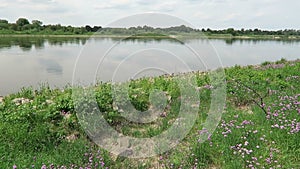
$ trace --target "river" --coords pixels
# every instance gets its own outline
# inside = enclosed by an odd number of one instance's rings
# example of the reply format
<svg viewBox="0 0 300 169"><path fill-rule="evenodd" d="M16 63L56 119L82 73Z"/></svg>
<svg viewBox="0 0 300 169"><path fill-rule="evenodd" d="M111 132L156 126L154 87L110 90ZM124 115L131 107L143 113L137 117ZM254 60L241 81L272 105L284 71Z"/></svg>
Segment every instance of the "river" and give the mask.
<svg viewBox="0 0 300 169"><path fill-rule="evenodd" d="M92 83L95 79L105 81L119 81L146 76L151 76L197 70L204 71L221 67L227 67L235 65L248 65L259 64L265 61L274 61L284 58L288 60L294 60L300 58L300 41L260 40L234 40L212 39L153 39L149 38L145 39L135 39L129 38L125 39L111 38L97 38L35 37L0 37L0 96L5 95L19 91L23 87L27 87L31 86L37 88L42 84L46 83L53 87L63 87L76 81L80 81L86 83Z"/></svg>

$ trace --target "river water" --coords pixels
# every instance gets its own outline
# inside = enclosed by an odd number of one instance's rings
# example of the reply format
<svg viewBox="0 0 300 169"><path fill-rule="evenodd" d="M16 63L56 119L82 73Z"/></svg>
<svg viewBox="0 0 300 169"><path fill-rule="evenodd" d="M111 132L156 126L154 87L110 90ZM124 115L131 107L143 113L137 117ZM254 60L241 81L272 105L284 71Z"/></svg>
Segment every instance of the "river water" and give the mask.
<svg viewBox="0 0 300 169"><path fill-rule="evenodd" d="M63 37L59 38L39 37L0 37L0 96L5 95L19 91L23 87L31 86L36 88L45 82L52 87L63 87L74 82L78 82L91 83L96 80L105 81L122 81L134 78L139 78L145 76L154 76L158 75L199 70L203 71L223 67L227 67L235 65L248 65L259 64L265 61L274 61L284 58L288 60L294 60L300 58L300 41L258 40L235 40L209 39L153 39L149 38L145 39L135 39L129 38L125 39L111 38L69 38Z"/></svg>

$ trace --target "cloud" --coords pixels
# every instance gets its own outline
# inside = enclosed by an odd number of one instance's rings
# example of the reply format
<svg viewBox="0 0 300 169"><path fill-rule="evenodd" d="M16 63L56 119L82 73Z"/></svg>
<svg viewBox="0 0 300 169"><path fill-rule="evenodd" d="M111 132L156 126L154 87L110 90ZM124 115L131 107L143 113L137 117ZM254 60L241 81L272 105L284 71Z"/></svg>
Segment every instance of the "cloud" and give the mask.
<svg viewBox="0 0 300 169"><path fill-rule="evenodd" d="M0 8L4 8L7 7L7 4L0 4Z"/></svg>
<svg viewBox="0 0 300 169"><path fill-rule="evenodd" d="M117 9L115 10L120 9L124 9L131 8L129 7L133 4L128 0L116 0L112 1L108 1L104 3L99 3L101 4L97 3L94 8L95 9Z"/></svg>
<svg viewBox="0 0 300 169"><path fill-rule="evenodd" d="M139 0L89 0L85 1L79 0L65 0L61 1L55 0L0 0L0 14L1 18L6 18L13 23L19 16L26 17L31 20L38 19L47 24L61 23L63 25L69 25L81 26L86 24L93 25L104 25L125 16L129 16L135 14L147 12L159 12L172 15L177 16L186 20L199 28L204 27L219 28L219 29L231 27L238 28L242 27L247 28L258 27L266 29L289 28L295 28L299 29L300 21L297 16L300 15L298 8L300 5L300 1L296 0L290 0L289 2L278 0L190 0L167 0L163 1L155 0L151 1Z"/></svg>

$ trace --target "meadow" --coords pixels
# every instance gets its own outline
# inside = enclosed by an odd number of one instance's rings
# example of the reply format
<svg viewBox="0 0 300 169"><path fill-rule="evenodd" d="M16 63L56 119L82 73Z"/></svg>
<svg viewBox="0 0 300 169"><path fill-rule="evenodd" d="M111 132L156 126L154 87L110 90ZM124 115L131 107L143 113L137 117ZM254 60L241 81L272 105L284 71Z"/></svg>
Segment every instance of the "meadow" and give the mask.
<svg viewBox="0 0 300 169"><path fill-rule="evenodd" d="M265 62L259 65L239 66L230 67L225 69L226 81L226 102L221 119L215 131L211 134L203 127L202 123L206 118L211 104L211 91L215 86L211 83L207 73L203 72L191 72L197 78L197 85L200 91L199 98L201 102L198 112L198 117L195 124L189 133L175 148L151 158L137 159L132 159L114 155L98 146L89 138L78 121L72 97L72 86L67 86L63 89L52 89L47 85L43 85L37 90L30 88L23 88L17 93L8 95L0 99L0 168L12 168L16 169L31 168L92 168L183 168L222 168L226 169L241 168L300 168L300 91L299 82L300 60L289 61L282 59L276 62ZM149 93L153 88L162 90L167 93L169 97L168 101L169 109L154 122L142 125L128 121L120 116L120 112L114 108L111 90L112 83L98 83L93 88L99 108L104 113L106 121L119 132L129 136L138 137L151 137L159 134L171 126L176 118L180 109L180 91L174 75L151 78L144 78L130 81L129 95L131 103L139 110L147 110L149 106ZM209 137L203 142L203 134Z"/></svg>

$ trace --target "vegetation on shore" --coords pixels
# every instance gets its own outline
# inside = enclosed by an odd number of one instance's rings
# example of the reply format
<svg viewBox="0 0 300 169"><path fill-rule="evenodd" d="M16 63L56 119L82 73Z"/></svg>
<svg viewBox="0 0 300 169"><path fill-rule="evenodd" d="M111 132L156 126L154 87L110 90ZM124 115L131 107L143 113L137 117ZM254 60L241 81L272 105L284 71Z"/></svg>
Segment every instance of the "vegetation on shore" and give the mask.
<svg viewBox="0 0 300 169"><path fill-rule="evenodd" d="M244 29L236 30L232 28L225 29L221 30L213 30L208 28L196 29L191 28L184 25L171 27L167 28L155 28L147 26L142 26L126 28L104 28L100 26L92 26L88 25L79 27L70 26L64 26L60 24L49 25L43 25L43 22L38 20L32 20L31 22L25 18L20 18L14 23L10 23L4 19L0 19L0 36L9 35L22 36L26 35L45 36L45 35L52 36L68 35L69 36L87 36L97 34L97 36L125 36L125 37L133 35L144 34L148 37L152 34L152 36L157 37L159 34L161 38L166 37L161 35L185 37L203 37L203 35L209 38L237 39L279 39L300 40L300 30L289 29L272 31L267 30L253 29Z"/></svg>
<svg viewBox="0 0 300 169"><path fill-rule="evenodd" d="M236 66L225 69L227 85L227 97L226 106L220 123L214 133L208 133L201 125L206 118L210 105L212 85L207 74L202 72L192 72L197 78L197 83L200 93L199 115L196 123L185 139L175 148L158 156L146 159L131 159L116 157L95 145L86 135L78 122L72 98L72 87L67 87L62 90L58 89L51 89L46 85L37 90L26 88L15 94L8 95L0 99L0 162L0 168L120 168L231 168L299 168L300 154L300 91L299 82L300 60L288 61L283 59L274 63L267 62L254 66ZM149 137L157 135L171 126L177 116L180 106L180 90L173 76L161 76L153 78L146 78L130 81L129 96L134 106L138 109L143 110L148 109L149 103L149 93L153 88L165 91L170 97L168 102L170 107L164 115L160 117L153 123L143 125L131 123L120 117L119 112L113 108L111 89L111 83L101 83L94 87L97 102L100 109L106 113L105 117L111 126L126 135L137 137ZM208 134L208 140L201 144L201 134Z"/></svg>

